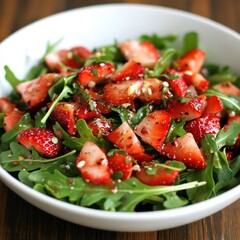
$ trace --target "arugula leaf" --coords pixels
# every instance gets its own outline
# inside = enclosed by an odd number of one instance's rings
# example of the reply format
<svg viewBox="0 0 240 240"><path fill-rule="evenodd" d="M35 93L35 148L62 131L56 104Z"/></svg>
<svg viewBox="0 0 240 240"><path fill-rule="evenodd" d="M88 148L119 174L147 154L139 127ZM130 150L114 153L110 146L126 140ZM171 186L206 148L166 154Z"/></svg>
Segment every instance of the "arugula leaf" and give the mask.
<svg viewBox="0 0 240 240"><path fill-rule="evenodd" d="M233 74L232 70L227 66L222 67L218 65L209 63L207 64L205 64L204 67L207 70L204 72L205 77L209 80L210 86L228 81L229 82L235 83L237 80L237 76Z"/></svg>
<svg viewBox="0 0 240 240"><path fill-rule="evenodd" d="M164 70L170 66L172 62L173 58L177 52L176 49L172 48L168 48L168 49L164 51L161 57L155 65L153 69L152 77L158 78Z"/></svg>
<svg viewBox="0 0 240 240"><path fill-rule="evenodd" d="M0 162L4 169L5 169L10 172L21 171L21 170L32 171L40 168L44 170L48 169L48 170L52 168L52 166L56 167L56 163L57 161L59 165L62 161L66 161L67 157L68 157L72 155L77 151L74 150L70 152L55 158L49 158L47 159L42 157L33 149L32 151L28 150L23 146L15 142L11 142L10 145L10 150L6 151L0 153Z"/></svg>
<svg viewBox="0 0 240 240"><path fill-rule="evenodd" d="M143 106L144 107L139 108L137 112L135 113L124 107L123 106L113 107L111 109L119 114L121 121L124 122L126 121L129 125L132 129L133 128L138 124L151 112L152 108L151 104L153 103L149 103Z"/></svg>
<svg viewBox="0 0 240 240"><path fill-rule="evenodd" d="M210 89L205 92L206 96L211 96L215 95L219 97L223 104L225 108L229 111L233 111L237 113L238 114L240 114L240 97L232 95L228 96L216 90Z"/></svg>
<svg viewBox="0 0 240 240"><path fill-rule="evenodd" d="M17 124L9 131L4 133L1 138L2 142L5 143L9 143L15 140L18 134L22 131L26 129L30 128L34 126L34 123L29 113L25 113L27 114L24 114Z"/></svg>
<svg viewBox="0 0 240 240"><path fill-rule="evenodd" d="M143 201L151 197L169 193L202 186L205 182L195 182L173 186L148 186L142 183L137 178L131 178L125 181L118 182L113 186L96 185L86 182L80 177L72 177L74 178L67 177L56 170L53 174L43 171L34 171L29 175L29 179L37 184L41 184L45 188L47 193L60 200L68 199L69 202L89 207L97 204L105 210L112 211L134 211L137 205ZM103 204L99 205L100 201Z"/></svg>
<svg viewBox="0 0 240 240"><path fill-rule="evenodd" d="M9 67L10 66L5 65L4 67L5 73L5 78L9 83L13 89L14 90L16 90L16 86L23 80L18 79L13 72Z"/></svg>
<svg viewBox="0 0 240 240"><path fill-rule="evenodd" d="M83 102L87 102L89 104L90 108L90 110L94 111L96 107L96 103L92 100L91 94L90 96L88 89L84 89L79 83L73 83L73 88L74 94L75 94L80 97L82 103Z"/></svg>
<svg viewBox="0 0 240 240"><path fill-rule="evenodd" d="M81 119L77 121L76 125L78 132L80 136L79 138L71 136L62 128L58 122L54 125L54 130L55 132L59 132L62 134L63 144L68 147L72 149L80 150L86 141L91 141L95 143L99 146L104 147L108 146L108 143L103 138L95 137L92 132L92 131L88 126L85 120Z"/></svg>
<svg viewBox="0 0 240 240"><path fill-rule="evenodd" d="M183 127L184 127L185 123L186 123L186 119L182 119L181 121L177 122L175 120L171 120L171 122L165 141L167 143L172 141L177 137L178 137L182 136L186 134L186 132Z"/></svg>
<svg viewBox="0 0 240 240"><path fill-rule="evenodd" d="M100 47L94 50L94 54L89 58L86 60L84 66L86 66L90 65L94 63L107 62L113 62L115 63L124 61L124 58L118 46L118 43L116 42L112 45L108 45Z"/></svg>
<svg viewBox="0 0 240 240"><path fill-rule="evenodd" d="M143 35L139 37L139 39L141 42L148 41L152 43L157 48L161 50L162 49L164 49L170 46L170 42L173 42L177 40L177 36L172 34L173 35L160 36L155 33L151 34L153 35Z"/></svg>
<svg viewBox="0 0 240 240"><path fill-rule="evenodd" d="M0 128L3 128L3 123L5 115L5 113L0 113Z"/></svg>
<svg viewBox="0 0 240 240"><path fill-rule="evenodd" d="M237 139L239 134L240 134L240 122L234 121L230 124L230 125L226 132L222 129L219 131L216 137L216 143L219 149L223 147L224 146L229 146L234 145Z"/></svg>
<svg viewBox="0 0 240 240"><path fill-rule="evenodd" d="M40 123L45 124L48 118L54 109L57 104L58 103L64 98L68 98L70 93L71 94L73 93L72 89L68 86L76 76L76 74L72 74L68 76L63 76L60 80L49 89L49 95L52 100L55 94L58 94L58 97L54 100L53 101L51 106L48 111L42 119Z"/></svg>
<svg viewBox="0 0 240 240"><path fill-rule="evenodd" d="M182 51L181 50L181 55L183 55L189 51L195 49L199 47L198 34L197 32L189 32L184 35Z"/></svg>

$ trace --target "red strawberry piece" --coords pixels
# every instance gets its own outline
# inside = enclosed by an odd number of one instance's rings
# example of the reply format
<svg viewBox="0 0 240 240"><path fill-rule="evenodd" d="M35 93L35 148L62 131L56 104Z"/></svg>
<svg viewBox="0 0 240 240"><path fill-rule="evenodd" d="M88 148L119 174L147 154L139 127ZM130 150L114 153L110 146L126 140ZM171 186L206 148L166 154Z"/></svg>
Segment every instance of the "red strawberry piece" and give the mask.
<svg viewBox="0 0 240 240"><path fill-rule="evenodd" d="M240 122L240 115L234 115L236 116L229 117L227 123L224 127L225 132L229 127L233 121L235 121ZM239 150L240 146L240 134L239 134L237 139L234 145L233 146L229 146L228 149L235 150L239 149L237 150Z"/></svg>
<svg viewBox="0 0 240 240"><path fill-rule="evenodd" d="M5 113L13 111L16 107L17 106L8 99L3 97L1 97L0 100L0 111L1 113Z"/></svg>
<svg viewBox="0 0 240 240"><path fill-rule="evenodd" d="M223 82L225 83L221 83L213 86L213 88L220 92L225 94L228 95L233 95L240 96L240 89L236 86L234 85L230 82Z"/></svg>
<svg viewBox="0 0 240 240"><path fill-rule="evenodd" d="M162 185L172 185L176 180L179 174L179 172L177 171L170 171L162 167L159 167L155 170L154 168L154 173L152 173L153 171L153 167L151 166L148 167L152 170L150 171L147 166L144 167L141 167L139 171L136 171L134 175L137 178L143 183L147 185L153 186Z"/></svg>
<svg viewBox="0 0 240 240"><path fill-rule="evenodd" d="M149 144L155 148L157 150L161 150L161 148L166 136L170 125L171 119L170 114L167 112L163 110L157 110L147 115L139 124L135 126L134 131L138 136L140 136L143 141Z"/></svg>
<svg viewBox="0 0 240 240"><path fill-rule="evenodd" d="M104 102L104 98L103 95L91 90L90 88L88 91L92 98L92 100L96 102L96 107L97 111L103 114L106 114L111 112L112 111L111 109L111 105L105 101Z"/></svg>
<svg viewBox="0 0 240 240"><path fill-rule="evenodd" d="M131 61L129 61L123 65L123 67L118 70L111 78L114 82L125 81L132 80L136 80L143 79L144 77L144 70L143 66L139 63L134 61L129 60Z"/></svg>
<svg viewBox="0 0 240 240"><path fill-rule="evenodd" d="M143 85L143 80L131 80L127 81L123 81L118 83L110 83L105 85L103 91L103 96L105 101L114 105L118 106L126 103L130 103L131 104L134 100L140 96L142 87Z"/></svg>
<svg viewBox="0 0 240 240"><path fill-rule="evenodd" d="M97 63L81 68L78 74L78 76L77 78L83 87L87 87L91 88L95 87L95 85L111 77L111 76L115 70L115 68L113 64L111 63L107 63L101 62L103 63Z"/></svg>
<svg viewBox="0 0 240 240"><path fill-rule="evenodd" d="M206 167L206 162L204 156L198 146L192 134L188 133L184 135L175 139L175 140L164 145L163 146L161 152L162 154L167 156L169 159L173 159L182 162L186 165L187 168L194 169L202 169Z"/></svg>
<svg viewBox="0 0 240 240"><path fill-rule="evenodd" d="M38 107L48 99L48 91L54 83L58 81L60 78L60 74L50 73L49 74L43 75L31 81L21 83L17 85L17 91L21 94L22 98L22 101L31 109L37 108Z"/></svg>
<svg viewBox="0 0 240 240"><path fill-rule="evenodd" d="M67 130L70 135L74 135L76 132L75 116L75 112L77 109L79 104L75 102L59 102L55 107L51 114L51 118L58 122L65 130ZM52 104L48 104L49 109Z"/></svg>
<svg viewBox="0 0 240 240"><path fill-rule="evenodd" d="M85 180L90 182L94 184L109 184L110 182L110 171L108 165L108 161L106 156L104 152L94 143L90 141L86 141L88 142L85 142L77 158L76 159L76 166Z"/></svg>
<svg viewBox="0 0 240 240"><path fill-rule="evenodd" d="M82 60L85 60L91 56L91 52L86 48L81 46L79 46L66 50L68 49L63 49L58 51L49 53L45 58L45 61L50 71L55 71L60 72L65 74L66 70L62 68L61 63L65 66L70 68L77 69L82 66Z"/></svg>
<svg viewBox="0 0 240 240"><path fill-rule="evenodd" d="M98 117L102 116L101 115L98 111L97 109L93 110L92 111L88 103L86 102L82 104L81 104L79 108L77 109L75 113L76 119L82 119L87 120L92 119Z"/></svg>
<svg viewBox="0 0 240 240"><path fill-rule="evenodd" d="M128 41L125 41L121 43L119 47L125 57L128 61L133 60L133 61L141 63L143 67L152 68L160 58L160 55L158 51L155 46L151 43L147 41L143 42L135 41L136 40L132 40Z"/></svg>
<svg viewBox="0 0 240 240"><path fill-rule="evenodd" d="M167 110L170 114L173 119L175 119L180 120L184 118L188 121L201 117L206 105L206 97L205 95L201 95L196 98L191 98L187 99L187 101L182 102L179 100L174 99L168 103L166 111Z"/></svg>
<svg viewBox="0 0 240 240"><path fill-rule="evenodd" d="M198 73L192 73L191 71L187 71L183 73L183 78L188 85L193 85L198 91L202 92L207 90L209 85L209 82L202 74Z"/></svg>
<svg viewBox="0 0 240 240"><path fill-rule="evenodd" d="M17 139L21 144L29 150L33 148L34 149L41 155L48 157L54 157L58 155L62 148L62 144L61 142L54 134L50 129L42 128L31 128L24 130L18 134Z"/></svg>
<svg viewBox="0 0 240 240"><path fill-rule="evenodd" d="M6 132L11 130L19 121L25 113L23 111L19 111L16 107L14 110L10 111L8 111L4 117L3 123L3 127Z"/></svg>
<svg viewBox="0 0 240 240"><path fill-rule="evenodd" d="M193 73L198 73L202 67L205 60L205 52L199 49L193 49L184 54L183 56L175 61L178 67L178 70L183 71L190 71Z"/></svg>
<svg viewBox="0 0 240 240"><path fill-rule="evenodd" d="M167 79L167 81L170 87L171 92L176 96L179 97L183 97L187 93L188 87L182 76L183 74L180 72L179 72L172 68L170 68L165 70L165 73L169 74L172 78L172 76L176 77L173 79Z"/></svg>
<svg viewBox="0 0 240 240"><path fill-rule="evenodd" d="M212 115L214 115L221 112L224 108L223 104L219 97L214 95L206 99L206 106L203 113L203 116Z"/></svg>
<svg viewBox="0 0 240 240"><path fill-rule="evenodd" d="M144 153L144 149L139 140L130 126L129 126L127 122L123 122L122 124L108 135L108 140L112 142L113 144L119 148L124 150L130 154L140 154Z"/></svg>
<svg viewBox="0 0 240 240"><path fill-rule="evenodd" d="M207 116L195 119L185 125L184 128L186 131L192 133L197 144L200 144L202 138L207 134L211 134L216 135L219 131L221 127L220 124L220 118L214 115L209 115Z"/></svg>
<svg viewBox="0 0 240 240"><path fill-rule="evenodd" d="M143 84L141 90L141 94L139 97L139 99L143 102L157 102L161 100L163 95L162 92L163 87L163 83L161 80L154 78L151 78L143 80Z"/></svg>
<svg viewBox="0 0 240 240"><path fill-rule="evenodd" d="M106 119L97 118L93 118L95 119L90 120L87 122L88 126L92 131L93 135L100 137L104 137L108 136L109 133L113 131L113 127L111 123Z"/></svg>
<svg viewBox="0 0 240 240"><path fill-rule="evenodd" d="M113 175L113 178L117 178L122 179L120 180L125 180L131 177L132 171L133 160L131 156L124 154L120 154L122 153L115 152L112 156L108 157L108 165L110 169L111 174ZM121 175L118 177L117 174Z"/></svg>

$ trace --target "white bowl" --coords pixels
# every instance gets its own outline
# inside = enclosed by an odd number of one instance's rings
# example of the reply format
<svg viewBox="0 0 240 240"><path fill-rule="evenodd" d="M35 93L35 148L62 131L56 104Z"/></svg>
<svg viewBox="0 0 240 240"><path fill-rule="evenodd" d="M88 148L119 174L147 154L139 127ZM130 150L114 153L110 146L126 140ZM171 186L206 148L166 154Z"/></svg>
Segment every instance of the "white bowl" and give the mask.
<svg viewBox="0 0 240 240"><path fill-rule="evenodd" d="M240 74L239 64L240 60L240 38L239 34L219 24L205 18L181 11L162 7L143 5L125 4L110 4L108 5L101 5L72 10L49 17L31 24L18 31L3 41L0 45L0 80L1 78L0 96L5 96L10 90L9 84L5 83L3 65L9 65L16 75L21 78L27 71L42 55L48 41L52 43L57 41L62 38L63 39L59 47L71 47L78 44L84 45L90 48L112 43L115 39L119 40L132 39L136 38L142 34L147 34L158 33L162 35L174 33L180 36L189 31L198 31L201 43L207 48L209 59L216 63L223 65L229 65L236 73ZM240 198L240 185L218 196L206 201L176 209L151 212L132 213L112 212L90 209L73 205L59 201L35 191L21 183L0 167L0 178L6 185L23 198L32 204L51 214L71 222L90 227L108 230L121 231L146 231L167 229L190 223L210 215L222 209Z"/></svg>

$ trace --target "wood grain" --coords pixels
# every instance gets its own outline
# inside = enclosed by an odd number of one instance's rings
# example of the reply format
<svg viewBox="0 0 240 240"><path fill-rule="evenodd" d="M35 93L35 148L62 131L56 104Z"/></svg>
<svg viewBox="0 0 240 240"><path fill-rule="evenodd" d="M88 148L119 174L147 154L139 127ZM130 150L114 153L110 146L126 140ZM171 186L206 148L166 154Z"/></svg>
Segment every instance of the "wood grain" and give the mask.
<svg viewBox="0 0 240 240"><path fill-rule="evenodd" d="M48 239L55 240L59 239L104 240L176 240L236 240L240 239L240 200L221 211L211 216L199 221L180 227L168 230L138 233L138 232L129 233L98 230L76 225L54 217L34 207L19 197L0 182L0 240L40 240ZM114 1L92 0L12 0L0 0L0 42L9 35L24 26L32 22L55 13L74 8L97 4L110 3L142 3L170 7L195 13L214 20L240 32L240 5L238 0L174 0L132 0Z"/></svg>

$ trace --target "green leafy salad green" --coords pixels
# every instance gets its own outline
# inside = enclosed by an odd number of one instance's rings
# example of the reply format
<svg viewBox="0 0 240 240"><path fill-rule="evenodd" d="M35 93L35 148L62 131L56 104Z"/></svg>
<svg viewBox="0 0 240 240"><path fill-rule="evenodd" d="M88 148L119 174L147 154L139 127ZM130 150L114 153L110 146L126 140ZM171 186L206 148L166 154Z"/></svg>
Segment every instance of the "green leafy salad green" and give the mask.
<svg viewBox="0 0 240 240"><path fill-rule="evenodd" d="M6 79L13 89L9 96L0 98L0 130L1 134L0 157L0 166L24 184L37 191L62 201L81 206L110 211L150 211L177 208L210 199L240 184L240 78L227 67L211 63L195 54L196 50L201 53L199 36L195 31L184 34L181 49L175 46L180 37L173 35L161 36L156 34L140 36L134 43L143 52L137 60L131 40L126 41L127 51L122 43L115 42L111 45L101 46L85 54L79 53L82 48L73 48L69 50L55 51L57 44L49 45L36 66L32 67L24 79L18 79L9 66L5 66ZM54 135L51 139L51 144L60 148L46 153L45 139L31 137L27 131L49 129ZM32 86L27 84L46 80L43 76L54 76L52 82L38 88L46 89L43 101L35 100L40 93L35 90L34 97L29 98ZM51 53L58 57L58 62L50 62ZM102 155L97 161L93 160L97 154ZM154 53L157 59L151 62ZM45 132L38 135L44 136Z"/></svg>

